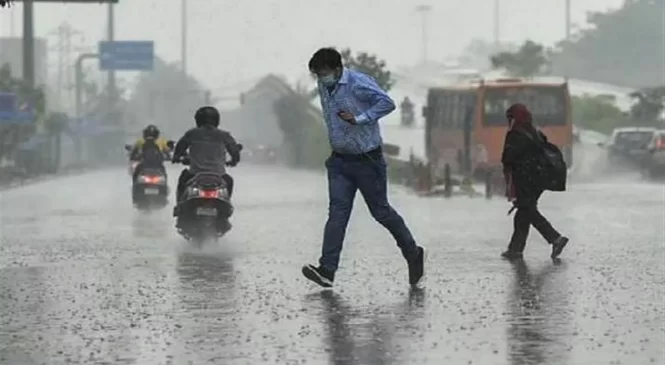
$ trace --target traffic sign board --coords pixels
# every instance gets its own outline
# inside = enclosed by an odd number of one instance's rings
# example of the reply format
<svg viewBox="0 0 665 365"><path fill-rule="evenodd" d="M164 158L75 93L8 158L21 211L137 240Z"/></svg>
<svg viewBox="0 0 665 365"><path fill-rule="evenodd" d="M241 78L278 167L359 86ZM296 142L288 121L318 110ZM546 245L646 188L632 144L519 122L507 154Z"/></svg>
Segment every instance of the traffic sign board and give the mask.
<svg viewBox="0 0 665 365"><path fill-rule="evenodd" d="M34 111L28 103L23 103L19 106L16 94L0 92L0 124L15 124L28 123L34 121L35 115Z"/></svg>
<svg viewBox="0 0 665 365"><path fill-rule="evenodd" d="M145 71L153 69L154 55L154 41L103 41L99 43L99 51L100 69L105 70Z"/></svg>

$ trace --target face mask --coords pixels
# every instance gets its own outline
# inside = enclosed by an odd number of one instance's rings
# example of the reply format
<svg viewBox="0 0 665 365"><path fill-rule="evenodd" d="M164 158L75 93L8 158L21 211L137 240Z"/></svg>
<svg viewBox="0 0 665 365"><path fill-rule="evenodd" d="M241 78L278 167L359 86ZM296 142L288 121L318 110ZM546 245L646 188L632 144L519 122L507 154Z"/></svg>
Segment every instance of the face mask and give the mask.
<svg viewBox="0 0 665 365"><path fill-rule="evenodd" d="M333 86L337 81L334 74L331 74L327 75L319 77L319 81L325 86L330 87L328 86Z"/></svg>

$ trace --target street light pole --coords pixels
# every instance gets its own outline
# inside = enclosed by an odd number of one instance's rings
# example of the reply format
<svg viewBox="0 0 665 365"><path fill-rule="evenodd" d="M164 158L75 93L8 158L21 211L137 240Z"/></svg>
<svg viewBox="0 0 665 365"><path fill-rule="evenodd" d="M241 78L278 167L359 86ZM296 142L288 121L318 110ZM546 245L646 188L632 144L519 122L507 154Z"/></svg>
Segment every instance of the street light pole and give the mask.
<svg viewBox="0 0 665 365"><path fill-rule="evenodd" d="M95 53L85 53L78 56L75 65L75 108L76 124L79 129L82 125L84 113L82 109L82 104L83 74L83 61L90 59L95 59L99 58L99 55ZM75 142L75 148L76 160L79 165L83 162L82 145L81 137L77 135Z"/></svg>
<svg viewBox="0 0 665 365"><path fill-rule="evenodd" d="M428 15L432 8L430 5L420 5L415 8L417 12L421 13L421 31L422 53L422 60L423 64L427 63L428 59L428 55L427 48L428 44L427 31L427 21Z"/></svg>
<svg viewBox="0 0 665 365"><path fill-rule="evenodd" d="M85 53L78 56L75 65L75 115L78 120L83 117L85 113L83 112L82 105L82 96L84 76L83 73L83 61L90 59L98 59L99 55L95 53Z"/></svg>
<svg viewBox="0 0 665 365"><path fill-rule="evenodd" d="M571 0L566 0L565 7L565 23L566 41L570 41L571 33Z"/></svg>

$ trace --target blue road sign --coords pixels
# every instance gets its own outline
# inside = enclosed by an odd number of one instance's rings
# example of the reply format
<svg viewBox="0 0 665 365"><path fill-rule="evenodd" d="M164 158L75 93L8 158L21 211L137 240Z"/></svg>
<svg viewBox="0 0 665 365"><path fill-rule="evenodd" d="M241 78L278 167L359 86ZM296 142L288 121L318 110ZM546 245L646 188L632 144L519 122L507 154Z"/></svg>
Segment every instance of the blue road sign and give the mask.
<svg viewBox="0 0 665 365"><path fill-rule="evenodd" d="M152 70L154 58L154 41L103 41L99 43L99 52L100 70L141 71Z"/></svg>
<svg viewBox="0 0 665 365"><path fill-rule="evenodd" d="M19 107L16 94L10 93L0 93L0 124L20 124L33 122L35 117L35 113L27 103L22 103Z"/></svg>
<svg viewBox="0 0 665 365"><path fill-rule="evenodd" d="M31 112L27 112L11 111L8 112L4 111L0 111L0 125L5 124L27 124L33 122L35 118L35 114Z"/></svg>

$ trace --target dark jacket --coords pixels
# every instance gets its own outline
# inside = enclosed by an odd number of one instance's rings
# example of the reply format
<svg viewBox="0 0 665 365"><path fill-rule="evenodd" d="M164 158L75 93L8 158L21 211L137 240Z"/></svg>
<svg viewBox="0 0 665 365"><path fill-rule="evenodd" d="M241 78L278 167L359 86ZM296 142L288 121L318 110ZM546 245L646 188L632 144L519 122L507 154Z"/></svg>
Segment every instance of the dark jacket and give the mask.
<svg viewBox="0 0 665 365"><path fill-rule="evenodd" d="M522 128L509 130L506 136L502 156L503 169L508 181L512 182L515 196L518 202L524 202L538 198L543 191L542 176L539 162L542 152L540 143L547 140L545 135L529 125Z"/></svg>
<svg viewBox="0 0 665 365"><path fill-rule="evenodd" d="M206 126L189 129L185 134L176 144L174 154L174 159L180 158L189 148L190 166L191 173L206 172L214 172L222 174L226 174L226 152L230 154L232 162L237 163L240 159L240 147L229 132L214 127Z"/></svg>

